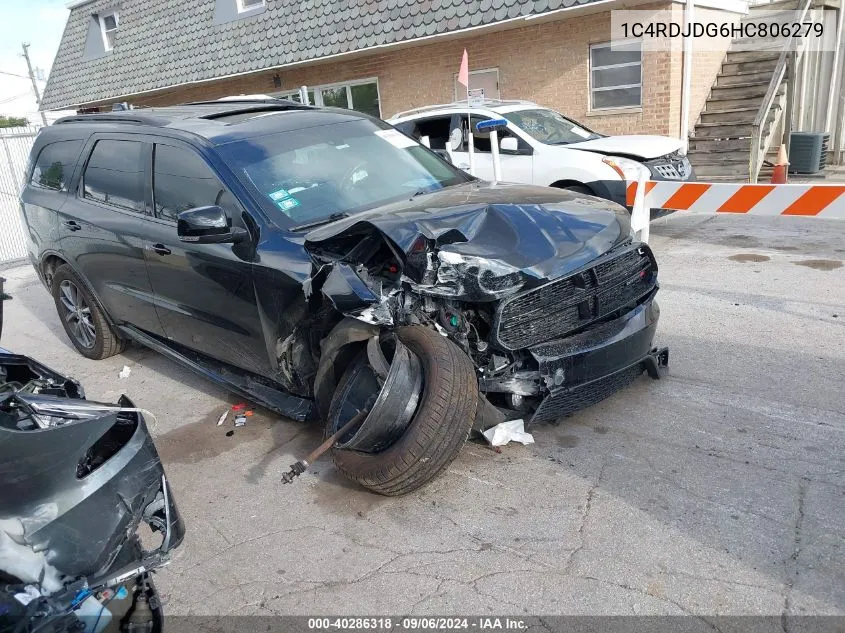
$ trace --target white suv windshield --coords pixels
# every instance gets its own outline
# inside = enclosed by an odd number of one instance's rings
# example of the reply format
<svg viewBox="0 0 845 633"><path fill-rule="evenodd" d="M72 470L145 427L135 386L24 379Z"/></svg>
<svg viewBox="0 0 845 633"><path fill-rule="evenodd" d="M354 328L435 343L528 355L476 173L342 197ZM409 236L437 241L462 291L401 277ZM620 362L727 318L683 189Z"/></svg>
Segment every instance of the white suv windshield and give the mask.
<svg viewBox="0 0 845 633"><path fill-rule="evenodd" d="M393 128L382 127L367 119L281 132L231 143L221 147L219 152L240 177L259 192L263 206L297 224L309 223L340 214L349 214L382 205L399 199L469 181L471 177L448 164L433 153Z"/></svg>
<svg viewBox="0 0 845 633"><path fill-rule="evenodd" d="M600 135L556 112L548 109L530 109L506 113L502 115L541 143L552 145L560 145L601 138Z"/></svg>

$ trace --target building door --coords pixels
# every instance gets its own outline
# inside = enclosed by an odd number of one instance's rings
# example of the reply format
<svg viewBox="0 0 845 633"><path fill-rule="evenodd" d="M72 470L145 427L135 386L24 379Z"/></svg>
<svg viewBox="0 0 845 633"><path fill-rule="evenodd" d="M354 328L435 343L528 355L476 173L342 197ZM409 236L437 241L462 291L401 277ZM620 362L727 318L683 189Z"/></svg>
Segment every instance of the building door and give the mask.
<svg viewBox="0 0 845 633"><path fill-rule="evenodd" d="M473 71L469 72L469 89L472 95L486 99L492 99L496 100L500 99L498 68ZM466 88L461 84L457 82L457 73L454 78L455 92L455 101L462 101L467 99Z"/></svg>

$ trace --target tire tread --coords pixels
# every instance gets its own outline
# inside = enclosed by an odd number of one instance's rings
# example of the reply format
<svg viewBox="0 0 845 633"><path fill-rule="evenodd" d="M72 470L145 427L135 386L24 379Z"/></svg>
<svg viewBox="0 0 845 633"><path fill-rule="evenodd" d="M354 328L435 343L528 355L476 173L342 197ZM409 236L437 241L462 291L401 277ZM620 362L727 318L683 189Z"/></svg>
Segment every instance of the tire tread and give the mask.
<svg viewBox="0 0 845 633"><path fill-rule="evenodd" d="M422 486L442 472L455 458L468 437L474 420L478 399L478 387L473 364L467 355L453 343L435 331L421 326L405 326L397 329L397 335L421 360L425 377L425 385L419 407L404 435L391 447L377 454L369 454L343 450L332 450L334 464L344 475L363 486L378 493L390 496L406 494Z"/></svg>

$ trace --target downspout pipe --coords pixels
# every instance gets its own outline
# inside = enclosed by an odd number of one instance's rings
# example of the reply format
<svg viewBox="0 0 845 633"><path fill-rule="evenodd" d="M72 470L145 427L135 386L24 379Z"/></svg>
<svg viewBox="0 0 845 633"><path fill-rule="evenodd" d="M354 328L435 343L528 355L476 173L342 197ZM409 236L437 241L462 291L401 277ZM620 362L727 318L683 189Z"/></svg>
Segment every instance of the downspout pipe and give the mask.
<svg viewBox="0 0 845 633"><path fill-rule="evenodd" d="M680 137L683 147L684 153L688 152L689 142L689 131L691 100L691 82L693 55L692 54L692 46L693 42L691 36L685 36L683 44L682 89L681 100L681 114ZM684 23L685 33L689 32L691 28L690 26L694 20L694 13L695 5L694 0L686 0L684 15Z"/></svg>
<svg viewBox="0 0 845 633"><path fill-rule="evenodd" d="M830 89L824 130L829 133L831 130L832 119L834 112L838 110L837 88L841 91L842 87L841 66L843 26L843 16L845 16L845 3L841 2L838 10L835 49L830 79ZM837 115L841 117L845 113L837 112Z"/></svg>

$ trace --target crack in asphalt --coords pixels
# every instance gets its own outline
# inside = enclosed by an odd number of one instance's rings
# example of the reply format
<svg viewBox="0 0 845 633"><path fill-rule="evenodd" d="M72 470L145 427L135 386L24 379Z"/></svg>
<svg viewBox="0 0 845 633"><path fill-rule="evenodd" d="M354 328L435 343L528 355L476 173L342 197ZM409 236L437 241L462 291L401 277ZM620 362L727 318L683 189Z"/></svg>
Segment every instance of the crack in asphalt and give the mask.
<svg viewBox="0 0 845 633"><path fill-rule="evenodd" d="M796 517L793 530L793 551L790 557L785 561L786 571L786 579L783 600L783 605L780 622L784 633L790 633L789 618L791 607L791 596L795 582L800 574L799 558L802 550L803 527L805 518L805 505L807 490L811 480L805 476L799 480L796 504Z"/></svg>

